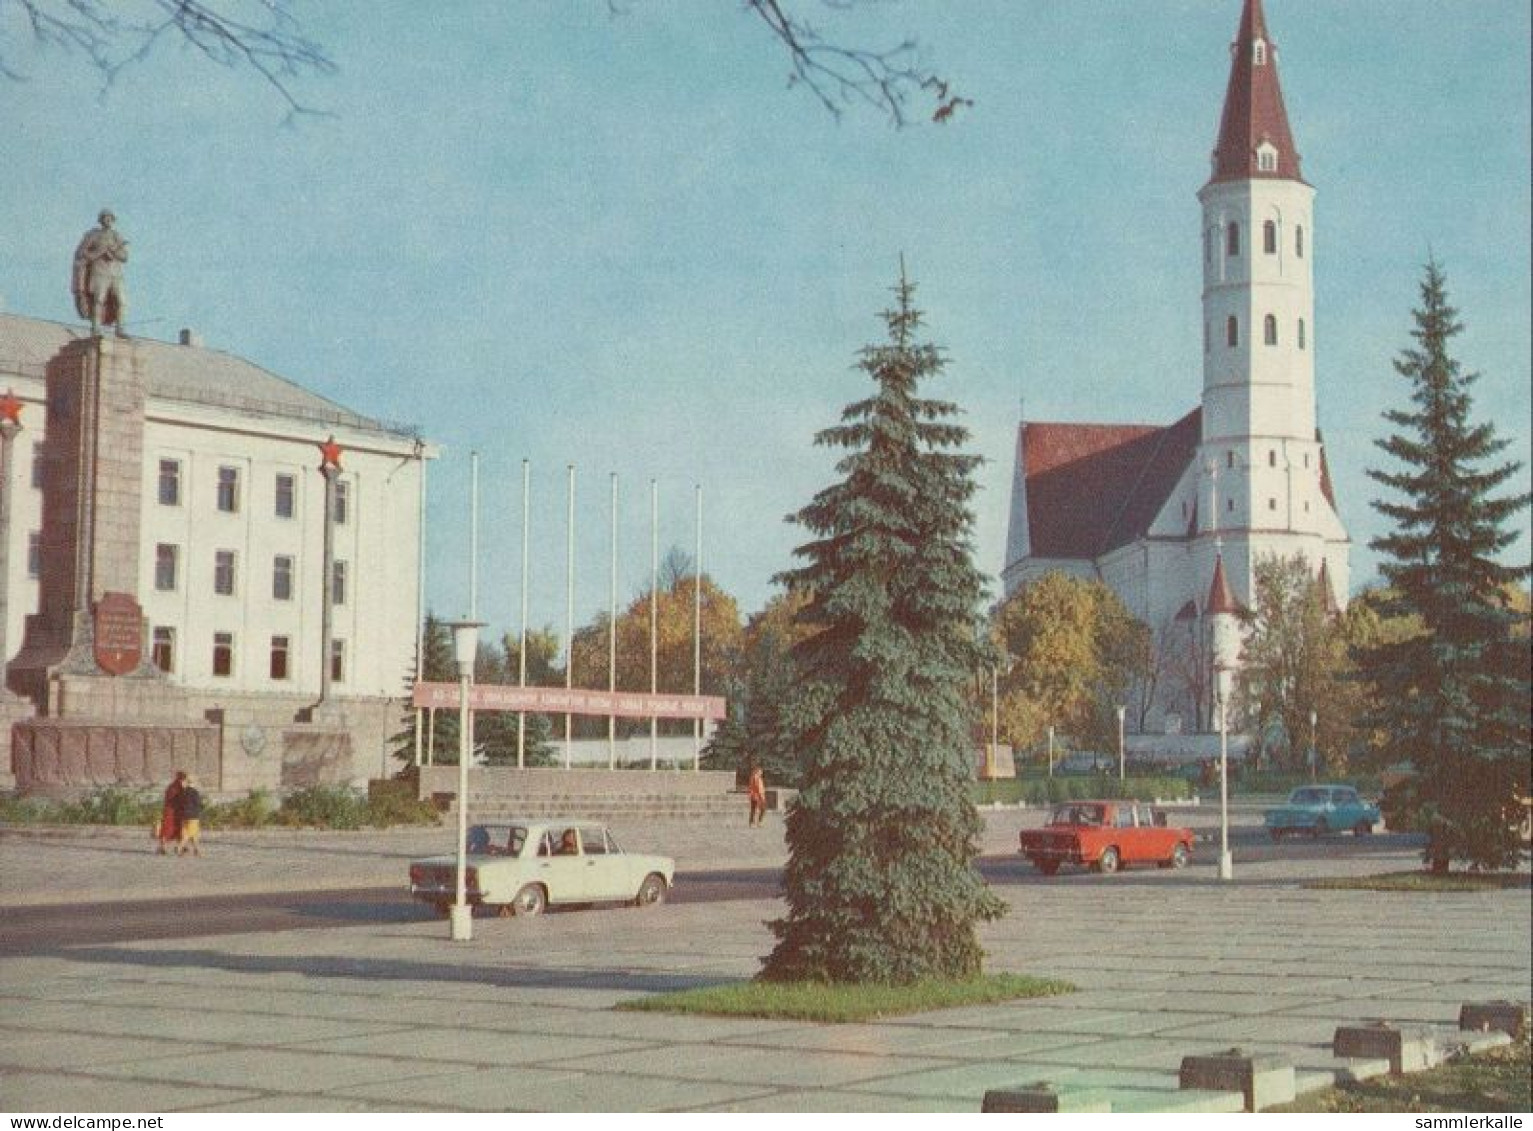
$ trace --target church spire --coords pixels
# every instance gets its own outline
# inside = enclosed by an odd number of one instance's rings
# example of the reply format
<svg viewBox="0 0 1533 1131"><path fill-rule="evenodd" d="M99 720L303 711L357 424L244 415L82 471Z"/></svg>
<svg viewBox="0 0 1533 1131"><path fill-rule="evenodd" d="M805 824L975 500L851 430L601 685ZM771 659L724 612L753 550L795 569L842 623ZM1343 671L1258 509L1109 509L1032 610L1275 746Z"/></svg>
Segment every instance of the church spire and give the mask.
<svg viewBox="0 0 1533 1131"><path fill-rule="evenodd" d="M1214 151L1211 182L1257 178L1274 178L1302 181L1299 156L1290 131L1279 80L1276 47L1268 35L1261 0L1245 0L1236 40L1231 46L1231 67L1217 144Z"/></svg>
<svg viewBox="0 0 1533 1131"><path fill-rule="evenodd" d="M1210 616L1231 615L1238 615L1240 607L1234 597L1226 576L1221 552L1216 557L1213 577L1205 607L1205 613Z"/></svg>

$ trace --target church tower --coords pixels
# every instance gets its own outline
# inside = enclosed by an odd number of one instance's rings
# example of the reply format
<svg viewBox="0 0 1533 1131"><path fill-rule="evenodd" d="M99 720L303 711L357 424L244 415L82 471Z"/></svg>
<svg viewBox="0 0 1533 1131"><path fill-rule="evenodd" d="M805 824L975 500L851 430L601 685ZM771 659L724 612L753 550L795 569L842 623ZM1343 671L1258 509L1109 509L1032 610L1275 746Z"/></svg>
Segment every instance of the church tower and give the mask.
<svg viewBox="0 0 1533 1131"><path fill-rule="evenodd" d="M1201 498L1211 500L1215 512L1202 516L1200 534L1221 537L1236 599L1249 603L1253 563L1262 554L1303 555L1317 573L1334 556L1329 572L1346 586L1346 536L1330 500L1316 418L1313 262L1313 188L1304 180L1279 81L1277 47L1268 31L1261 0L1244 0L1209 180L1198 195L1202 211L1203 395L1196 473L1202 477ZM1206 578L1210 557L1206 544L1198 555Z"/></svg>

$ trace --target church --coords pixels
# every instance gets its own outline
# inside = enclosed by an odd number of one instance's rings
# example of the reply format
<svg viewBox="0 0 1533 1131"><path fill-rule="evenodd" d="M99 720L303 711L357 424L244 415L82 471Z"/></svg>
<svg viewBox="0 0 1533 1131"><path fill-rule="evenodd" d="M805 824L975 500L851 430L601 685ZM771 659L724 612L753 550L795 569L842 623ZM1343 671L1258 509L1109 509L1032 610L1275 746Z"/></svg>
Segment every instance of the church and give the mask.
<svg viewBox="0 0 1533 1131"><path fill-rule="evenodd" d="M1140 705L1145 731L1168 734L1212 729L1212 645L1218 621L1250 603L1255 565L1262 557L1304 558L1329 602L1340 608L1348 593L1350 541L1338 513L1316 417L1314 259L1322 247L1314 222L1312 186L1304 180L1279 81L1277 46L1269 32L1261 0L1244 0L1210 173L1200 192L1202 285L1202 390L1200 403L1171 424L1100 424L1024 421L1018 427L1003 584L1007 596L1051 570L1104 582L1149 629L1159 671L1154 702Z"/></svg>

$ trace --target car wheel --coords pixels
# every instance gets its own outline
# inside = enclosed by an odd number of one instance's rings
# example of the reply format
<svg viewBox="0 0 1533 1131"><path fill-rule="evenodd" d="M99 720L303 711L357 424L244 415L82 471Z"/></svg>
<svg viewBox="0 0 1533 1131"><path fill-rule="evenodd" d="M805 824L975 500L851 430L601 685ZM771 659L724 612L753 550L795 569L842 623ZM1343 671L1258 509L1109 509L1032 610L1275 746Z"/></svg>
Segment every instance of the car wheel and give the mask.
<svg viewBox="0 0 1533 1131"><path fill-rule="evenodd" d="M650 873L644 880L639 889L634 902L637 907L644 907L663 903L666 893L666 886L663 877L656 873Z"/></svg>
<svg viewBox="0 0 1533 1131"><path fill-rule="evenodd" d="M1318 838L1329 833L1329 827L1327 821L1323 818L1319 818L1311 830L1311 837Z"/></svg>
<svg viewBox="0 0 1533 1131"><path fill-rule="evenodd" d="M1060 862L1056 860L1037 859L1032 861L1035 868L1042 874L1046 876L1051 876L1056 874L1060 867Z"/></svg>
<svg viewBox="0 0 1533 1131"><path fill-rule="evenodd" d="M1114 847L1108 847L1102 852L1097 865L1099 871L1105 874L1112 874L1119 870L1121 859L1118 849Z"/></svg>
<svg viewBox="0 0 1533 1131"><path fill-rule="evenodd" d="M1371 822L1364 820L1358 822L1354 827L1353 831L1355 836L1371 835L1373 831L1373 826Z"/></svg>
<svg viewBox="0 0 1533 1131"><path fill-rule="evenodd" d="M1186 867L1189 858L1186 844L1178 843L1174 848L1169 864L1172 869L1180 870Z"/></svg>
<svg viewBox="0 0 1533 1131"><path fill-rule="evenodd" d="M514 915L528 917L536 916L544 911L547 901L546 890L540 884L529 884L520 889L511 903Z"/></svg>

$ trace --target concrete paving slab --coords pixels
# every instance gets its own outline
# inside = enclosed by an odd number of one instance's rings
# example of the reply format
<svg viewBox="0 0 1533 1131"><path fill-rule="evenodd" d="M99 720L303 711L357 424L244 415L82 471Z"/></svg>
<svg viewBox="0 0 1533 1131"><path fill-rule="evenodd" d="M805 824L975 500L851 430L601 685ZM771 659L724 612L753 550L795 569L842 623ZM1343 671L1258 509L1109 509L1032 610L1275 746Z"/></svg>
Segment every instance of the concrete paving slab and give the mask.
<svg viewBox="0 0 1533 1131"><path fill-rule="evenodd" d="M938 1025L912 1026L853 1024L835 1024L797 1025L775 1031L739 1036L727 1041L733 1047L745 1046L895 1056L910 1053L924 1053L945 1057L1004 1056L1003 1048L1026 1046L1035 1041L1047 1043L1052 1038L1020 1036L1006 1031Z"/></svg>
<svg viewBox="0 0 1533 1131"><path fill-rule="evenodd" d="M1168 1091L1156 1089L1120 1089L1107 1091L1106 1097L1114 1113L1170 1112L1180 1114L1196 1114L1240 1112L1244 1110L1244 1095L1239 1092L1223 1092L1194 1089Z"/></svg>
<svg viewBox="0 0 1533 1131"><path fill-rule="evenodd" d="M753 1047L747 1051L734 1045L685 1046L672 1044L663 1047L609 1054L596 1058L571 1058L565 1063L573 1070L701 1080L725 1083L783 1087L841 1087L886 1076L899 1071L935 1067L946 1062L902 1056L887 1057L826 1050L811 1057L800 1051Z"/></svg>
<svg viewBox="0 0 1533 1131"><path fill-rule="evenodd" d="M1068 1047L1055 1050L1042 1050L1032 1054L1030 1059L1041 1063L1078 1064L1083 1054L1091 1058L1090 1063L1128 1069L1162 1070L1175 1073L1183 1058L1190 1050L1174 1041L1158 1038L1124 1038L1098 1041L1093 1044Z"/></svg>
<svg viewBox="0 0 1533 1131"><path fill-rule="evenodd" d="M909 1113L974 1113L979 1111L978 1103L954 1097L886 1097L865 1093L845 1092L828 1090L785 1090L768 1093L750 1099L694 1109L698 1111L751 1113L760 1112L792 1114L857 1112L862 1113L898 1112Z"/></svg>
<svg viewBox="0 0 1533 1131"><path fill-rule="evenodd" d="M0 1069L39 1069L62 1065L114 1068L125 1065L160 1062L171 1064L203 1050L201 1044L174 1039L161 1039L150 1044L137 1039L118 1036L77 1033L42 1034L32 1029L17 1028L0 1024ZM132 1071L115 1074L133 1075Z"/></svg>
<svg viewBox="0 0 1533 1131"><path fill-rule="evenodd" d="M270 1045L399 1032L403 1029L399 1019L374 1021L344 1020L263 1014L257 1022L248 1014L217 1011L178 1010L172 1007L149 1007L45 1003L17 1013L6 1013L5 1029L89 1033L137 1038L156 1042L170 1035L180 1041L243 1044L255 1037L264 1045Z"/></svg>
<svg viewBox="0 0 1533 1131"><path fill-rule="evenodd" d="M171 1085L85 1076L51 1065L45 1070L5 1070L0 1073L0 1103L10 1112L57 1112L64 1110L87 1112L129 1111L156 1112L209 1111L223 1104L250 1099L254 1093L238 1090L188 1085Z"/></svg>
<svg viewBox="0 0 1533 1131"><path fill-rule="evenodd" d="M605 1053L629 1051L643 1047L640 1042L603 1037L474 1031L455 1028L412 1027L379 1034L332 1038L322 1042L284 1043L285 1048L301 1051L308 1045L322 1048L324 1052L387 1058L406 1052L412 1060L445 1062L451 1065L482 1067L537 1064Z"/></svg>
<svg viewBox="0 0 1533 1131"><path fill-rule="evenodd" d="M466 1111L685 1111L767 1095L760 1085L733 1085L701 1081L559 1071L527 1067L505 1069L487 1069L436 1076L428 1080L380 1080L329 1091L331 1097L407 1104L422 1096L437 1104L448 1101Z"/></svg>
<svg viewBox="0 0 1533 1131"><path fill-rule="evenodd" d="M120 1060L99 1070L96 1064L83 1065L75 1061L81 1072L126 1078L187 1083L280 1092L328 1092L375 1078L382 1073L400 1079L441 1075L445 1066L433 1061L338 1055L315 1049L298 1052L284 1049L245 1047L206 1052L198 1045L193 1053L168 1058L141 1056L132 1060Z"/></svg>

